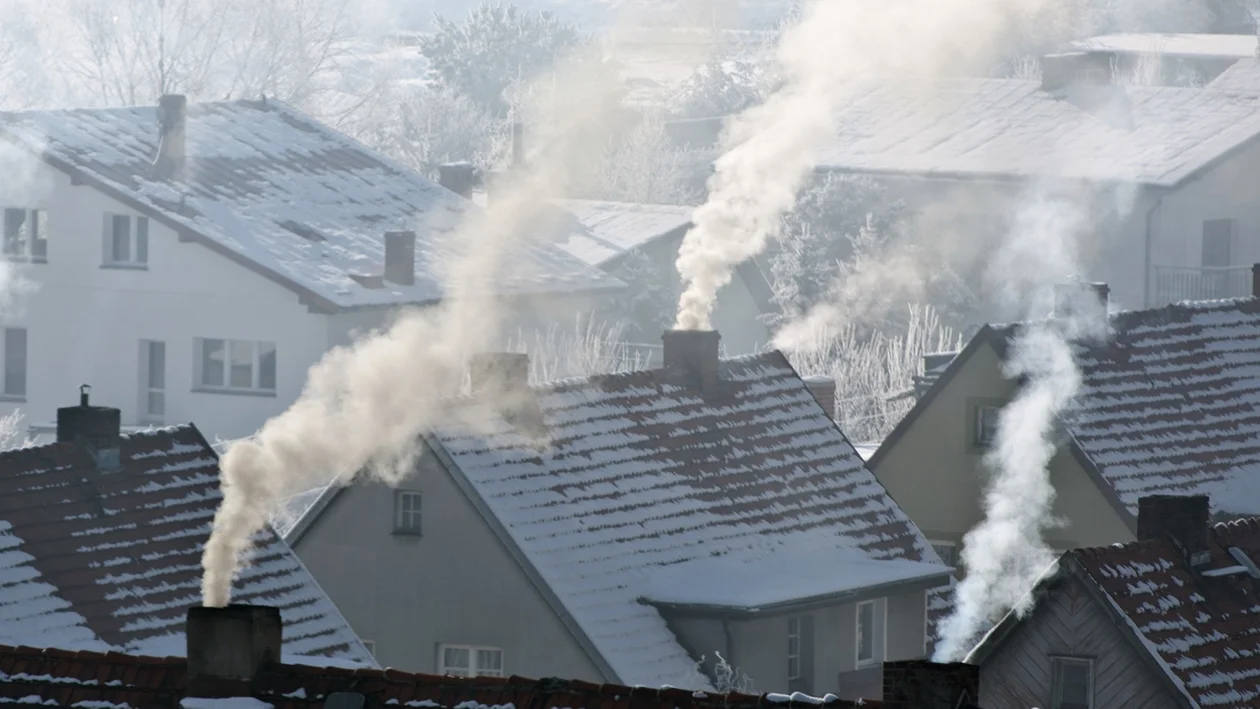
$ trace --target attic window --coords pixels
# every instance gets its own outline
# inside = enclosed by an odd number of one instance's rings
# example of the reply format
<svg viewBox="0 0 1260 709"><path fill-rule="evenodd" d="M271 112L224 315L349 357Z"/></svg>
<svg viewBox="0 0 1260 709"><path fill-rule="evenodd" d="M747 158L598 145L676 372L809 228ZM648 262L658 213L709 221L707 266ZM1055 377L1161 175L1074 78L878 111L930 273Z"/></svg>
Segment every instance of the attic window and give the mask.
<svg viewBox="0 0 1260 709"><path fill-rule="evenodd" d="M277 222L278 225L307 240L314 242L323 242L328 241L326 237L314 229L306 225L290 220Z"/></svg>

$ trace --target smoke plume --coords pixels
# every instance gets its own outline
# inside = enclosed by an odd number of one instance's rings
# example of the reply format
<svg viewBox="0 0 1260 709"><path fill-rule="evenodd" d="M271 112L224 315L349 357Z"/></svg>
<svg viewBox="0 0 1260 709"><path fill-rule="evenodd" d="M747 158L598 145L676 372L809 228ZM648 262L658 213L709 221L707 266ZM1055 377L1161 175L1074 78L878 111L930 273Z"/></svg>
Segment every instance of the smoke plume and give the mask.
<svg viewBox="0 0 1260 709"><path fill-rule="evenodd" d="M719 288L730 281L734 266L762 251L768 238L778 233L781 215L793 206L797 193L813 169L817 155L835 135L835 114L849 91L861 90L856 78L947 75L991 67L1007 41L1037 22L1042 11L1057 5L1051 0L905 0L895 3L873 3L866 0L816 0L806 7L799 22L783 33L776 53L783 85L764 102L731 119L722 138L722 154L710 179L708 200L697 209L676 263L684 285L675 326L681 329L707 329Z"/></svg>
<svg viewBox="0 0 1260 709"><path fill-rule="evenodd" d="M283 498L328 483L346 485L362 474L392 485L408 473L418 449L420 436L456 414L448 402L462 380L467 355L491 349L499 342L507 305L493 294L500 277L521 267L516 255L527 237L547 236L527 233L519 225L540 222L539 213L570 178L570 168L604 142L593 128L606 124L609 105L594 102L538 122L552 128L556 139L546 142L546 150L497 189L490 209L472 217L452 235L444 278L445 297L440 307L403 313L387 330L375 332L347 347L332 350L310 370L302 396L288 410L266 422L254 437L233 443L221 459L222 501L203 555L203 604L222 607L230 601L231 584L254 534L260 531ZM589 61L575 60L560 82L572 86L597 86L604 79Z"/></svg>
<svg viewBox="0 0 1260 709"><path fill-rule="evenodd" d="M1030 600L1028 589L1055 557L1044 541L1044 531L1058 524L1051 514L1055 495L1048 468L1057 448L1061 417L1068 411L1081 385L1081 374L1074 358L1073 343L1105 336L1106 311L1095 295L1082 285L1066 292L1060 283L1076 271L1078 238L1086 221L1085 213L1070 198L1044 196L1032 199L1018 212L1013 231L991 264L990 277L998 280L1007 302L1028 318L1041 318L1018 327L1003 368L1006 377L1023 383L1015 398L1000 413L995 444L983 461L993 474L984 497L984 520L964 537L962 556L967 575L955 590L953 613L944 623L934 660L957 661L970 649L971 643L993 618L1013 608L1022 614ZM1043 319L1056 295L1060 301L1053 319Z"/></svg>

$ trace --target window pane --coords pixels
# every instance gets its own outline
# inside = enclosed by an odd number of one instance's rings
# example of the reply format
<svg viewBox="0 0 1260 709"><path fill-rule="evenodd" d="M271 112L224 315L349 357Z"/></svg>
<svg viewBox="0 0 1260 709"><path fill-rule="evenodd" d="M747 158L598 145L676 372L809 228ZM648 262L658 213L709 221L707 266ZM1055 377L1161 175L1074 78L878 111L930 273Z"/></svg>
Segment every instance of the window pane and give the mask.
<svg viewBox="0 0 1260 709"><path fill-rule="evenodd" d="M5 353L4 394L23 397L26 393L26 359L27 353L26 330L17 328L5 329L4 338Z"/></svg>
<svg viewBox="0 0 1260 709"><path fill-rule="evenodd" d="M201 344L201 383L205 386L224 386L225 344L223 340L217 339L202 339Z"/></svg>
<svg viewBox="0 0 1260 709"><path fill-rule="evenodd" d="M164 389L165 360L165 349L164 342L156 341L150 341L148 344L148 386L153 389Z"/></svg>
<svg viewBox="0 0 1260 709"><path fill-rule="evenodd" d="M112 219L111 244L111 260L116 263L125 263L130 261L130 221L128 216L114 215Z"/></svg>
<svg viewBox="0 0 1260 709"><path fill-rule="evenodd" d="M47 213L43 211L32 211L34 234L31 249L32 258L41 259L47 258Z"/></svg>
<svg viewBox="0 0 1260 709"><path fill-rule="evenodd" d="M863 603L858 606L858 621L857 625L858 639L858 659L863 661L873 658L874 622L874 606L870 603Z"/></svg>
<svg viewBox="0 0 1260 709"><path fill-rule="evenodd" d="M231 341L230 386L234 388L252 388L254 384L253 379L254 355L254 343L246 341Z"/></svg>
<svg viewBox="0 0 1260 709"><path fill-rule="evenodd" d="M135 262L141 264L147 264L148 238L148 230L149 222L147 217L137 217L136 222L136 253Z"/></svg>
<svg viewBox="0 0 1260 709"><path fill-rule="evenodd" d="M275 390L276 386L276 347L274 343L259 343L259 377L258 388L266 390Z"/></svg>
<svg viewBox="0 0 1260 709"><path fill-rule="evenodd" d="M1060 692L1062 703L1066 704L1087 706L1089 701L1088 692L1088 665L1082 663L1068 662L1061 665L1061 683Z"/></svg>
<svg viewBox="0 0 1260 709"><path fill-rule="evenodd" d="M479 672L500 672L502 669L502 652L498 650L477 650L477 668Z"/></svg>
<svg viewBox="0 0 1260 709"><path fill-rule="evenodd" d="M164 407L164 393L161 391L152 391L147 394L147 414L154 416L162 416L165 414Z"/></svg>
<svg viewBox="0 0 1260 709"><path fill-rule="evenodd" d="M24 255L23 234L27 211L20 209L4 209L4 231L3 252L7 255Z"/></svg>
<svg viewBox="0 0 1260 709"><path fill-rule="evenodd" d="M471 670L469 648L444 647L443 652L443 664L446 671L453 674L469 675Z"/></svg>

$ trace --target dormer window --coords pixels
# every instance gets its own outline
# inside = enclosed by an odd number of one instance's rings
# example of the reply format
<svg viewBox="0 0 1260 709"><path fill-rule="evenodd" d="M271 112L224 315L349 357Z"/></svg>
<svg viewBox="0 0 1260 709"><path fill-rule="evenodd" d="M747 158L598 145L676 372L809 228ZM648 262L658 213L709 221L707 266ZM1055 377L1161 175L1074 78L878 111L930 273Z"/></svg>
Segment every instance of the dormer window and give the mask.
<svg viewBox="0 0 1260 709"><path fill-rule="evenodd" d="M104 220L103 266L118 268L147 268L148 259L149 221L147 217L115 214L106 214Z"/></svg>
<svg viewBox="0 0 1260 709"><path fill-rule="evenodd" d="M41 263L47 261L47 214L43 210L19 208L4 208L3 254L6 259Z"/></svg>

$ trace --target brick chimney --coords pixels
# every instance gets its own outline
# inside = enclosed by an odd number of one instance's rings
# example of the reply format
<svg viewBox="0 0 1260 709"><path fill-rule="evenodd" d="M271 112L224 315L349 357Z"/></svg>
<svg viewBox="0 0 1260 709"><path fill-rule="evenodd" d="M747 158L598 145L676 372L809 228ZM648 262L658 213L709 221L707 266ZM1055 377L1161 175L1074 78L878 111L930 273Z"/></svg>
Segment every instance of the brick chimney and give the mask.
<svg viewBox="0 0 1260 709"><path fill-rule="evenodd" d="M385 233L385 247L384 280L397 285L414 285L415 273L416 232L407 230L405 231L391 231Z"/></svg>
<svg viewBox="0 0 1260 709"><path fill-rule="evenodd" d="M1166 538L1172 541L1186 557L1191 566L1199 566L1210 561L1209 538L1209 529L1211 518L1209 499L1207 495L1180 496L1172 495L1151 495L1140 498L1137 523L1137 539L1143 541Z"/></svg>
<svg viewBox="0 0 1260 709"><path fill-rule="evenodd" d="M503 416L504 420L523 434L532 437L540 437L546 434L545 421L535 393L529 384L530 362L527 354L501 352L475 354L469 360L469 371L471 392L474 397L481 397Z"/></svg>
<svg viewBox="0 0 1260 709"><path fill-rule="evenodd" d="M154 165L156 176L160 179L167 180L182 177L185 165L186 96L173 94L160 96L157 112L159 127L159 141L158 152Z"/></svg>
<svg viewBox="0 0 1260 709"><path fill-rule="evenodd" d="M977 705L979 701L980 670L978 666L962 663L935 663L925 660L907 660L883 663L883 705L889 709L953 709Z"/></svg>
<svg viewBox="0 0 1260 709"><path fill-rule="evenodd" d="M474 165L468 162L457 162L439 165L439 185L467 199L471 199L476 179L476 169Z"/></svg>
<svg viewBox="0 0 1260 709"><path fill-rule="evenodd" d="M186 622L187 696L211 698L249 696L259 671L267 664L282 662L282 622L279 608L235 604L220 608L197 606L189 608Z"/></svg>
<svg viewBox="0 0 1260 709"><path fill-rule="evenodd" d="M121 437L120 410L116 408L93 406L89 403L90 386L85 384L80 387L80 405L75 407L62 407L57 410L57 443L73 443L83 446L92 456L101 471L113 471L121 467L120 452Z"/></svg>
<svg viewBox="0 0 1260 709"><path fill-rule="evenodd" d="M702 395L709 395L715 391L718 381L719 350L720 336L717 331L681 330L668 330L663 333L663 366L667 373L685 386L699 390Z"/></svg>
<svg viewBox="0 0 1260 709"><path fill-rule="evenodd" d="M836 381L833 377L821 376L810 376L802 379L814 398L827 413L829 417L834 420L836 416Z"/></svg>
<svg viewBox="0 0 1260 709"><path fill-rule="evenodd" d="M1109 286L1105 283L1066 283L1054 285L1054 317L1070 317L1080 314L1086 314L1089 307L1101 307L1101 314L1105 317L1109 304ZM1087 299L1086 293L1092 294L1092 301Z"/></svg>

